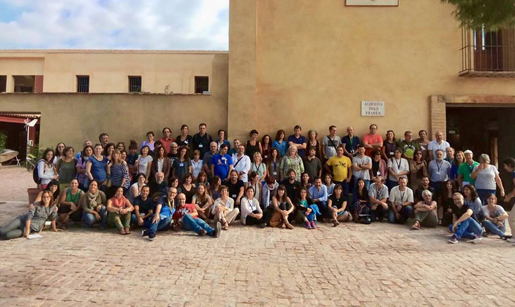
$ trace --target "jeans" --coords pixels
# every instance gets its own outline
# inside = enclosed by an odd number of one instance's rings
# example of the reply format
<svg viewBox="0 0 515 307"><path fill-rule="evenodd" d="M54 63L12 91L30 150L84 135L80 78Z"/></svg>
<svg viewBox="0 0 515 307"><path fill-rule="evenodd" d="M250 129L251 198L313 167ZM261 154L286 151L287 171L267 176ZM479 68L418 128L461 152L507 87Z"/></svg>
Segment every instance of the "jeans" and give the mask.
<svg viewBox="0 0 515 307"><path fill-rule="evenodd" d="M183 230L190 231L195 231L198 235L203 228L207 233L209 235L213 233L214 229L209 226L205 221L199 218L194 218L190 216L192 215L186 214L183 217Z"/></svg>
<svg viewBox="0 0 515 307"><path fill-rule="evenodd" d="M484 224L486 230L491 233L497 235L502 238L504 238L506 230L505 223L502 224L504 225L500 227L493 222L489 220L485 220L483 223L483 226Z"/></svg>
<svg viewBox="0 0 515 307"><path fill-rule="evenodd" d="M476 235L478 237L482 235L482 228L480 224L475 220L472 218L468 218L468 219L460 223L457 227L455 232L455 236L459 239L464 237L467 238L474 239ZM449 225L449 228L452 232L452 225Z"/></svg>
<svg viewBox="0 0 515 307"><path fill-rule="evenodd" d="M8 240L16 238L22 237L24 232L25 227L25 223L20 215L12 220L5 224L0 228L0 239L4 240Z"/></svg>
<svg viewBox="0 0 515 307"><path fill-rule="evenodd" d="M399 212L400 216L400 217L397 221L395 214L395 213L391 207L388 211L388 221L389 223L393 223L397 222L400 224L404 224L409 219L412 214L414 209L411 205L407 205L402 207Z"/></svg>
<svg viewBox="0 0 515 307"><path fill-rule="evenodd" d="M164 229L169 229L171 224L171 216L159 220L157 224L152 222L155 215L143 221L146 228L148 228L149 233L155 235L157 231L166 230Z"/></svg>
<svg viewBox="0 0 515 307"><path fill-rule="evenodd" d="M92 227L95 222L97 221L95 216L91 213L83 213L82 218L83 224L88 227ZM107 211L105 206L102 206L99 213L101 217L101 218L100 222L101 228L105 228L107 220Z"/></svg>
<svg viewBox="0 0 515 307"><path fill-rule="evenodd" d="M495 195L496 194L496 190L481 189L477 189L477 193L483 205L485 205L487 204L487 200L488 198L491 194Z"/></svg>

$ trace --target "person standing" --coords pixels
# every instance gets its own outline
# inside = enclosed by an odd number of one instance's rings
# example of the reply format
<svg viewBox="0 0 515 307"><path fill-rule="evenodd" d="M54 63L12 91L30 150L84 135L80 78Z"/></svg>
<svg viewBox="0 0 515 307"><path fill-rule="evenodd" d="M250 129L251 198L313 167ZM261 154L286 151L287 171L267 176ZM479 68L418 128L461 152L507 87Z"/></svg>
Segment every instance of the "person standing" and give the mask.
<svg viewBox="0 0 515 307"><path fill-rule="evenodd" d="M422 177L429 177L427 169L427 162L423 158L423 154L421 150L415 150L414 158L409 161L410 169L410 178L409 182L412 190L417 190L420 186L422 182Z"/></svg>
<svg viewBox="0 0 515 307"><path fill-rule="evenodd" d="M208 134L207 133L207 126L204 122L199 125L199 133L195 134L192 139L193 146L193 150L199 150L201 153L202 158L206 152L207 153L209 150L210 143L214 141L213 140L212 137Z"/></svg>
<svg viewBox="0 0 515 307"><path fill-rule="evenodd" d="M237 171L238 175L238 178L244 182L244 183L248 182L248 175L251 169L252 165L251 160L249 156L245 155L245 148L244 146L240 144L237 148L237 153L235 154L231 157L233 166L233 169ZM222 178L223 181L226 178Z"/></svg>
<svg viewBox="0 0 515 307"><path fill-rule="evenodd" d="M387 164L389 176L388 177L387 185L390 190L395 186L398 185L398 179L403 176L407 176L409 173L409 165L407 159L402 158L401 149L396 149L394 152L394 157L389 159Z"/></svg>
<svg viewBox="0 0 515 307"><path fill-rule="evenodd" d="M175 139L175 143L177 144L177 148L180 146L186 146L191 153L192 150L193 138L189 133L189 129L188 125L183 124L181 127L181 135L178 135Z"/></svg>
<svg viewBox="0 0 515 307"><path fill-rule="evenodd" d="M364 145L358 145L358 155L353 158L352 164L354 183L353 182L354 190L355 194L357 187L357 182L360 178L364 180L367 190L370 185L370 171L373 165L372 159L368 156L365 155L365 149ZM378 168L378 174L380 172ZM378 175L376 172L376 176Z"/></svg>
<svg viewBox="0 0 515 307"><path fill-rule="evenodd" d="M414 157L414 153L415 155L416 151L420 150L420 144L413 140L413 135L411 131L406 131L404 134L404 140L400 141L399 144L399 148L400 148L402 152L402 156L409 161L411 161Z"/></svg>
<svg viewBox="0 0 515 307"><path fill-rule="evenodd" d="M441 151L446 152L446 149L451 146L448 142L443 139L443 133L439 131L438 130L435 134L435 140L431 141L428 146L429 156L430 160L432 160L436 159L436 152L439 148Z"/></svg>
<svg viewBox="0 0 515 307"><path fill-rule="evenodd" d="M203 170L211 177L215 176L212 172L212 157L218 153L217 147L218 149L217 143L212 141L209 145L209 151L204 154L202 154L199 149L200 154L202 158L203 156L202 162L203 160Z"/></svg>
<svg viewBox="0 0 515 307"><path fill-rule="evenodd" d="M370 133L365 135L363 138L363 143L365 147L366 151L365 154L370 157L373 151L374 150L380 150L381 152L383 145L383 140L382 136L378 133L378 126L375 124L373 124L369 126L369 131Z"/></svg>
<svg viewBox="0 0 515 307"><path fill-rule="evenodd" d="M307 147L307 141L305 137L301 135L301 126L297 125L294 128L294 134L288 137L288 147L295 146L296 148L299 156L303 157L305 155L305 151Z"/></svg>
<svg viewBox="0 0 515 307"><path fill-rule="evenodd" d="M474 170L478 165L479 167L479 163L473 160L473 152L469 150L464 151L465 159L465 163L463 163L459 166L458 171L458 177L459 187L462 188L466 185L470 184L474 185L475 181L471 176Z"/></svg>
<svg viewBox="0 0 515 307"><path fill-rule="evenodd" d="M245 155L249 157L254 157L254 153L258 152L261 154L262 152L262 148L261 144L258 140L258 131L254 129L250 132L250 140L248 140L246 144Z"/></svg>
<svg viewBox="0 0 515 307"><path fill-rule="evenodd" d="M300 182L300 177L304 170L304 165L302 160L298 153L297 146L291 145L288 150L287 155L282 158L280 165L280 181L288 177L289 171L292 168L295 172L296 176L295 180Z"/></svg>
<svg viewBox="0 0 515 307"><path fill-rule="evenodd" d="M448 161L444 160L444 152L440 149L436 149L436 159L429 162L428 171L429 172L431 185L434 189L438 199L440 195L445 182L450 178L451 165Z"/></svg>
<svg viewBox="0 0 515 307"><path fill-rule="evenodd" d="M329 135L325 136L322 141L323 145L322 149L323 153L323 157L327 160L336 155L336 149L341 143L341 139L340 137L336 135L337 131L337 127L333 125L332 124L329 128Z"/></svg>
<svg viewBox="0 0 515 307"><path fill-rule="evenodd" d="M471 175L471 179L475 179L475 187L477 191L478 195L481 200L483 204L487 203L487 198L491 195L496 193L496 183L500 191L500 196L504 197L505 193L501 178L499 176L499 172L495 166L490 164L490 157L486 154L482 154L479 159L480 164L475 167Z"/></svg>
<svg viewBox="0 0 515 307"><path fill-rule="evenodd" d="M316 149L313 147L309 147L308 151L308 155L304 158L304 165L305 171L309 176L310 178L321 177L322 173L322 165L321 160L317 157L316 156Z"/></svg>
<svg viewBox="0 0 515 307"><path fill-rule="evenodd" d="M426 130L420 130L418 134L419 136L420 137L414 141L418 144L422 153L422 156L423 160L428 161L429 161L429 153L428 148L430 141L428 137L428 134Z"/></svg>
<svg viewBox="0 0 515 307"><path fill-rule="evenodd" d="M352 126L348 126L350 127L347 127L347 135L342 138L342 144L344 147L344 154L351 159L352 159L357 152L357 149L360 144L360 138L354 135L354 130Z"/></svg>
<svg viewBox="0 0 515 307"><path fill-rule="evenodd" d="M349 183L352 177L352 163L350 159L346 156L344 156L344 148L341 144L337 149L337 155L329 159L324 166L324 169L333 176L335 184L341 184L343 189L345 196L348 196L349 190Z"/></svg>
<svg viewBox="0 0 515 307"><path fill-rule="evenodd" d="M172 137L172 132L170 128L168 127L166 127L162 129L163 136L160 140L165 150L165 156L166 154L167 156L170 151L170 146L173 141L174 141Z"/></svg>

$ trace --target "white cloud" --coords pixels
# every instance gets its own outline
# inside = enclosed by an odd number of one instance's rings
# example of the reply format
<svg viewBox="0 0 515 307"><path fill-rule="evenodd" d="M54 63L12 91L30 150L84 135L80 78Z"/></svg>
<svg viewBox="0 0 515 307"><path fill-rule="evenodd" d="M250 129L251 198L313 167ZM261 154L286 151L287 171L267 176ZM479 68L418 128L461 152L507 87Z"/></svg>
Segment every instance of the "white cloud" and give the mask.
<svg viewBox="0 0 515 307"><path fill-rule="evenodd" d="M164 49L187 50L228 50L229 0L59 0L0 0L0 5L7 5L22 12L15 19L7 22L0 20L0 48L5 49L34 48L127 49Z"/></svg>

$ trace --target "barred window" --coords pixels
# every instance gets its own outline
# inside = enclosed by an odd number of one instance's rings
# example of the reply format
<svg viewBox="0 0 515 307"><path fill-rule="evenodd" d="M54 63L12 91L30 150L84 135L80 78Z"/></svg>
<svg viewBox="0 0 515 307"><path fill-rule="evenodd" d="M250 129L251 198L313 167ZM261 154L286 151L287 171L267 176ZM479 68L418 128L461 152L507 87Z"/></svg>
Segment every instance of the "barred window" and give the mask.
<svg viewBox="0 0 515 307"><path fill-rule="evenodd" d="M129 76L129 91L130 93L137 92L141 92L142 84L142 77L140 76Z"/></svg>
<svg viewBox="0 0 515 307"><path fill-rule="evenodd" d="M89 76L81 75L83 76L77 76L77 92L80 93L89 93L89 85L90 81Z"/></svg>

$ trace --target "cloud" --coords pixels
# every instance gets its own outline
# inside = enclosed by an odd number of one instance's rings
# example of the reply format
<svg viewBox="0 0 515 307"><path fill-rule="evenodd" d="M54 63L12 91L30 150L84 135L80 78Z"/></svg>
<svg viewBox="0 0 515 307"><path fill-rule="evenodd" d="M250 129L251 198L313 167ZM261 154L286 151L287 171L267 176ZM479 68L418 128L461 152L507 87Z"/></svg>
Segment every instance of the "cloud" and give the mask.
<svg viewBox="0 0 515 307"><path fill-rule="evenodd" d="M0 49L17 49L34 48L49 49L66 48L89 49L122 49L197 50L228 50L228 21L229 0L69 0L0 0L3 13L0 14Z"/></svg>

